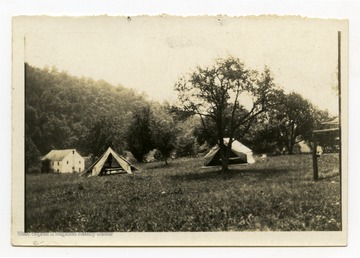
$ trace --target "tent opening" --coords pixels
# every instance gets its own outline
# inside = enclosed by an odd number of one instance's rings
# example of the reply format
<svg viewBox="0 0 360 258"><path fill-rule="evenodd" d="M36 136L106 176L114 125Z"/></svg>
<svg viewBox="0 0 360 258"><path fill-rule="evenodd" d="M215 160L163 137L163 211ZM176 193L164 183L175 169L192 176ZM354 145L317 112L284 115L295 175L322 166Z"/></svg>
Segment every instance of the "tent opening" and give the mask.
<svg viewBox="0 0 360 258"><path fill-rule="evenodd" d="M83 173L83 175L94 176L99 176L104 175L124 173L131 174L133 170L140 170L134 166L128 161L124 158L122 157L109 147L105 153L94 163Z"/></svg>
<svg viewBox="0 0 360 258"><path fill-rule="evenodd" d="M232 145L229 160L229 165L242 164L250 164L255 163L251 149L250 149L235 139L232 143ZM214 146L204 158L204 166L202 167L220 166L222 163L220 149L219 145L218 144ZM229 139L228 138L224 138L224 145L227 146L229 141Z"/></svg>
<svg viewBox="0 0 360 258"><path fill-rule="evenodd" d="M240 157L237 155L232 151L231 151L229 159L229 165L236 164L243 164L248 163L246 157L245 157L240 154L241 157ZM215 155L208 164L205 165L208 166L218 166L222 165L222 162L221 155L220 151L217 151Z"/></svg>
<svg viewBox="0 0 360 258"><path fill-rule="evenodd" d="M127 173L121 166L113 156L112 154L109 154L100 172L100 175L105 175L121 173Z"/></svg>

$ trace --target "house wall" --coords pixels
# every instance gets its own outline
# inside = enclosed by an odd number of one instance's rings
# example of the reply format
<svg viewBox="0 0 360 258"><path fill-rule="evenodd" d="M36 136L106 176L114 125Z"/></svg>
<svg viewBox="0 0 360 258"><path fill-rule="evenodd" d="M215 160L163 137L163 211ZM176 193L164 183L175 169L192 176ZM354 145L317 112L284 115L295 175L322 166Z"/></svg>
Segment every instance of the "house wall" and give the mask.
<svg viewBox="0 0 360 258"><path fill-rule="evenodd" d="M75 151L74 159L74 163L75 171L78 172L83 172L85 169L85 159L81 156Z"/></svg>
<svg viewBox="0 0 360 258"><path fill-rule="evenodd" d="M85 159L79 155L76 151L73 152L75 153L71 152L61 161L51 161L51 169L52 167L54 173L66 173L79 172L83 172L85 168Z"/></svg>
<svg viewBox="0 0 360 258"><path fill-rule="evenodd" d="M67 155L62 161L62 163L61 172L64 173L81 172L84 170L85 166L85 159L79 155L75 150L74 153L72 152Z"/></svg>
<svg viewBox="0 0 360 258"><path fill-rule="evenodd" d="M73 168L72 170L73 164L73 156L74 155L70 154L66 156L62 161L61 173L69 173L73 172Z"/></svg>
<svg viewBox="0 0 360 258"><path fill-rule="evenodd" d="M51 169L52 169L54 173L61 173L62 162L60 161L51 161Z"/></svg>

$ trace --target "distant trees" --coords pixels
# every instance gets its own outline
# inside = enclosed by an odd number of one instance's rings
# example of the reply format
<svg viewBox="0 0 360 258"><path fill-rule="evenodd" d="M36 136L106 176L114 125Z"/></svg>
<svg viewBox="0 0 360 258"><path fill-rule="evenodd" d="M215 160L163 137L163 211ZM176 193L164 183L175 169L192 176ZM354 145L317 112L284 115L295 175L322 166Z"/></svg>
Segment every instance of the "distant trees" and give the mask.
<svg viewBox="0 0 360 258"><path fill-rule="evenodd" d="M109 146L120 153L125 150L125 132L118 129L123 127L123 121L120 117L116 116L112 117L105 116L101 116L93 122L84 138L83 147L87 153L91 153L94 157L98 157L102 155L106 151Z"/></svg>
<svg viewBox="0 0 360 258"><path fill-rule="evenodd" d="M270 115L276 125L278 132L278 137L279 142L283 144L287 149L289 154L293 154L293 148L295 144L303 140L310 140L312 131L314 129L315 123L313 114L315 110L311 103L305 99L299 94L295 93L291 93L286 95L281 95L282 97L280 103L270 111Z"/></svg>
<svg viewBox="0 0 360 258"><path fill-rule="evenodd" d="M162 106L156 103L149 103L139 107L134 111L130 125L128 129L127 139L128 147L138 161L142 161L145 154L147 154L150 150L157 149L158 153L157 158L161 158L168 165L168 160L177 146L177 138L179 130L178 129L176 120L173 118L174 114L170 112L168 104Z"/></svg>
<svg viewBox="0 0 360 258"><path fill-rule="evenodd" d="M206 118L215 125L214 132L207 131L208 135L215 136L220 145L220 149L222 164L222 170L227 172L232 142L235 135L244 134L250 127L256 117L271 107L276 99L277 90L274 83L269 69L265 68L264 72L260 74L256 71L247 69L239 59L231 58L225 59L218 59L213 66L203 68L199 67L187 77L183 77L175 84L175 90L179 92L179 97L184 109L192 112L200 116L204 129L207 129ZM246 109L244 97L248 96L251 101L250 107ZM223 145L223 137L229 137L230 139L228 146Z"/></svg>
<svg viewBox="0 0 360 258"><path fill-rule="evenodd" d="M176 142L176 156L179 157L194 157L198 154L199 148L199 144L198 133L200 128L201 130L201 123L199 118L195 116L192 116L181 122L178 122L177 129L178 127L178 136Z"/></svg>
<svg viewBox="0 0 360 258"><path fill-rule="evenodd" d="M263 113L257 117L250 129L248 133L243 140L244 144L250 147L254 152L259 153L269 153L273 154L280 153L282 146L278 138L278 131L274 125L270 122L267 114Z"/></svg>
<svg viewBox="0 0 360 258"><path fill-rule="evenodd" d="M142 157L152 149L156 148L162 153L161 157L167 160L178 145L177 136L179 120L185 121L190 115L175 106L167 104L162 105L148 101L145 97L119 85L116 87L102 80L97 81L87 78L80 78L58 71L55 67L42 69L32 67L25 63L25 149L26 155L25 159L26 171L30 169L41 171L40 157L53 149L75 148L84 155L100 156L109 146L120 152L126 149L131 151L138 160L142 162Z"/></svg>
<svg viewBox="0 0 360 258"><path fill-rule="evenodd" d="M201 129L201 125L200 118L193 115L193 112L185 110L180 107L166 103L165 102L164 107L173 119L176 125L177 136L175 149L175 153L176 157L193 157L198 154L199 142L198 136Z"/></svg>
<svg viewBox="0 0 360 258"><path fill-rule="evenodd" d="M129 149L138 161L142 161L144 155L146 154L151 150L155 148L154 145L151 134L151 130L150 125L152 117L152 111L150 105L145 105L138 107L134 110L130 124L127 131L127 140Z"/></svg>
<svg viewBox="0 0 360 258"><path fill-rule="evenodd" d="M252 142L257 145L254 147L259 151L265 152L285 149L289 154L293 154L294 146L301 141L306 141L308 142L312 140L312 131L317 128L321 121L326 120L328 116L327 112L319 110L315 107L298 93L292 92L288 94L282 93L277 96L278 100L278 104L274 106L265 113L259 117L257 122L252 129Z"/></svg>
<svg viewBox="0 0 360 258"><path fill-rule="evenodd" d="M96 155L104 149L104 145L109 144L126 147L126 140L124 135L130 122L132 112L140 104L145 102L145 97L119 85L115 87L102 80L97 81L87 78L81 78L69 75L65 72L61 72L54 68L38 69L25 63L25 131L26 171L34 167L40 170L40 164L39 157L54 149L75 148L84 155Z"/></svg>
<svg viewBox="0 0 360 258"><path fill-rule="evenodd" d="M234 138L244 141L257 151L262 152L274 151L285 146L289 153L293 152L294 145L301 140L309 141L312 130L329 117L327 113L319 110L297 93L286 94L274 84L273 76L267 66L262 73L247 68L238 58L217 59L211 67L198 67L187 77L182 77L175 85L181 104L177 106L166 103L161 104L149 101L146 97L120 85L116 87L102 80L97 81L87 78L79 78L53 68L38 69L25 64L25 171L39 172L41 168L40 157L53 149L75 148L83 155L99 156L110 146L117 151L130 150L138 161L142 161L144 155L153 149L157 149L166 164L171 157L197 156L201 144L205 146L220 143L223 172L227 170L232 142ZM229 146L224 146L222 140L225 136L231 138Z"/></svg>
<svg viewBox="0 0 360 258"><path fill-rule="evenodd" d="M41 155L36 145L35 145L30 137L25 136L25 168L26 172L33 173L39 173L41 170L40 161Z"/></svg>
<svg viewBox="0 0 360 258"><path fill-rule="evenodd" d="M162 159L164 160L165 164L168 164L167 160L170 158L172 153L176 146L176 140L178 131L174 120L172 116L171 117L165 108L161 107L154 107L153 116L152 116L150 124L151 138L155 148L160 151Z"/></svg>

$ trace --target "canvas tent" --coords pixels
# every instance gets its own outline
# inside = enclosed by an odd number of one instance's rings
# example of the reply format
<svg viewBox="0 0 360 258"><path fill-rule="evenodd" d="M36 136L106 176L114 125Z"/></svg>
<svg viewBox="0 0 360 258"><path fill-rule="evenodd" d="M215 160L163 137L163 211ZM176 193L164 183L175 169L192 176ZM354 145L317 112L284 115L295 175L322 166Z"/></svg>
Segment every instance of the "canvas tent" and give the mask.
<svg viewBox="0 0 360 258"><path fill-rule="evenodd" d="M231 152L229 160L229 165L236 164L245 164L249 163L250 164L255 163L252 150L247 147L238 141L234 140L231 147ZM215 145L204 158L204 167L213 166L217 166L221 165L221 158L220 149L219 145ZM224 145L227 146L229 142L229 138L224 138Z"/></svg>
<svg viewBox="0 0 360 258"><path fill-rule="evenodd" d="M132 174L132 171L137 170L139 170L128 161L115 152L110 146L105 153L94 163L85 171L84 175L95 176L118 173L125 173Z"/></svg>

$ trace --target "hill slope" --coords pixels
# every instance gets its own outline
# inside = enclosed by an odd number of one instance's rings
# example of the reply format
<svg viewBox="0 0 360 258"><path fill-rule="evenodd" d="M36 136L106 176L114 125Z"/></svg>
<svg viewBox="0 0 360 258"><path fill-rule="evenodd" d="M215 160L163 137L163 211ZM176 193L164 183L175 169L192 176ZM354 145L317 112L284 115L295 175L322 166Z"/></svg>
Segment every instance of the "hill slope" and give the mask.
<svg viewBox="0 0 360 258"><path fill-rule="evenodd" d="M25 130L26 168L34 166L36 157L43 155L52 149L77 148L83 155L94 154L92 148L101 141L118 149L125 145L124 136L134 108L144 103L145 97L120 85L116 87L102 80L96 81L89 78L81 78L69 75L65 72L60 72L55 69L41 69L25 64ZM98 145L99 153L103 150Z"/></svg>

